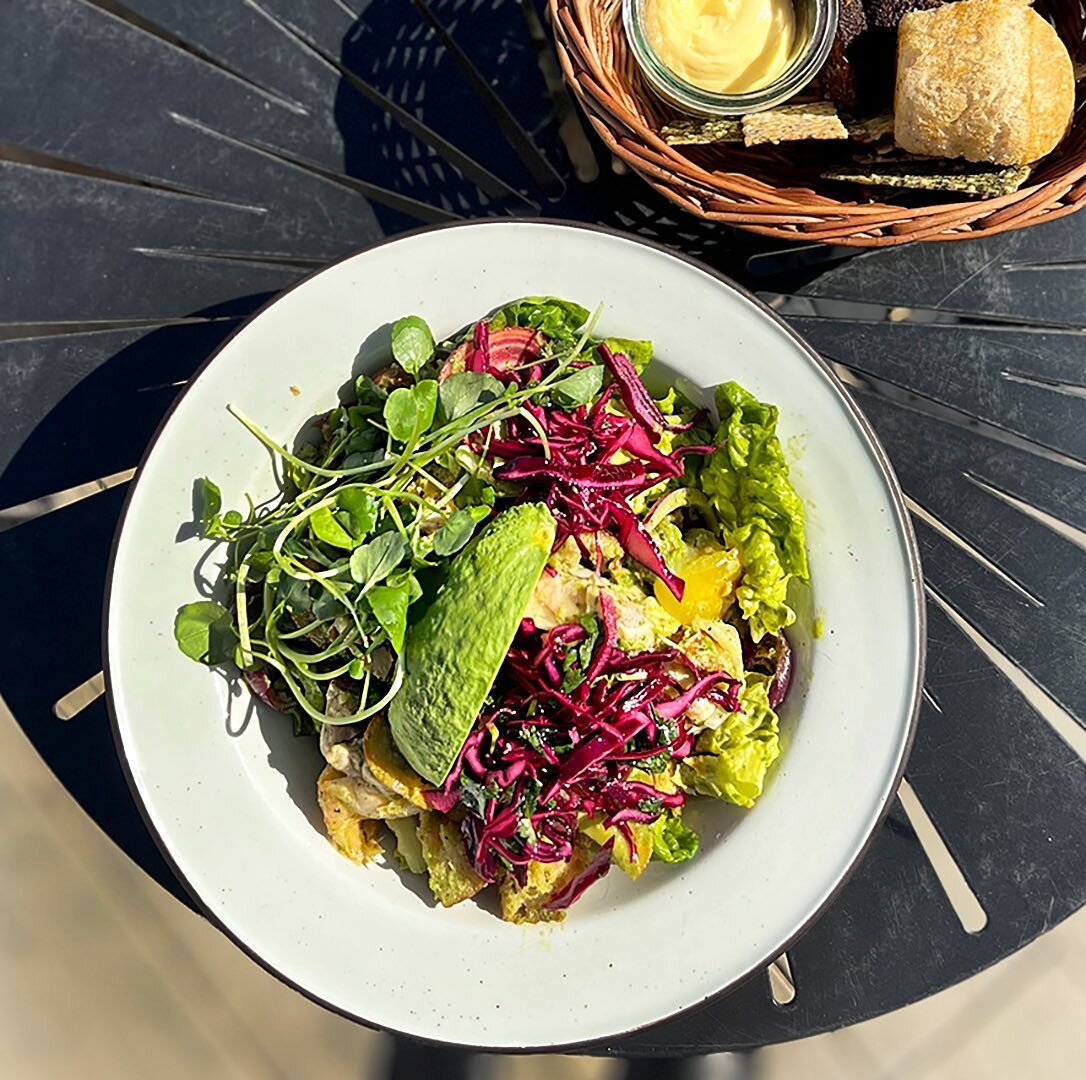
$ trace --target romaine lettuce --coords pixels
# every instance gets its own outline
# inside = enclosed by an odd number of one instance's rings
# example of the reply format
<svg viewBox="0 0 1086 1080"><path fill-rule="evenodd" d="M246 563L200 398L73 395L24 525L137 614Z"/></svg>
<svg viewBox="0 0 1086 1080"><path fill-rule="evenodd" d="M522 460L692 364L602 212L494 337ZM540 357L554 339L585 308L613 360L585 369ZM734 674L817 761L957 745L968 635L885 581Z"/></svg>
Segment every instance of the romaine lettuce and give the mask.
<svg viewBox="0 0 1086 1080"><path fill-rule="evenodd" d="M620 353L626 356L633 365L638 375L642 374L652 360L653 354L653 343L649 341L635 340L611 337L603 340L602 344L606 345L613 353Z"/></svg>
<svg viewBox="0 0 1086 1080"><path fill-rule="evenodd" d="M505 306L490 319L490 328L492 332L508 326L522 326L540 330L548 336L566 342L576 338L589 317L589 311L576 303L553 296L523 298Z"/></svg>
<svg viewBox="0 0 1086 1080"><path fill-rule="evenodd" d="M679 816L663 815L652 826L653 848L652 858L669 863L681 862L691 858L696 854L699 846L698 834L684 824Z"/></svg>
<svg viewBox="0 0 1086 1080"><path fill-rule="evenodd" d="M722 799L749 808L762 793L766 772L780 754L778 719L768 701L769 676L749 673L740 695L741 710L732 714L726 722L716 729L702 732L698 737L694 754L683 761L680 767L679 779L685 789Z"/></svg>
<svg viewBox="0 0 1086 1080"><path fill-rule="evenodd" d="M795 614L787 602L788 584L793 577L806 581L808 577L802 502L789 480L789 471L776 430L778 412L775 406L760 402L735 382L724 383L716 389L716 401L721 420L716 439L719 448L702 463L699 486L710 499L728 545L740 548L745 568L736 596L754 641L759 641L766 633L776 634L795 620Z"/></svg>

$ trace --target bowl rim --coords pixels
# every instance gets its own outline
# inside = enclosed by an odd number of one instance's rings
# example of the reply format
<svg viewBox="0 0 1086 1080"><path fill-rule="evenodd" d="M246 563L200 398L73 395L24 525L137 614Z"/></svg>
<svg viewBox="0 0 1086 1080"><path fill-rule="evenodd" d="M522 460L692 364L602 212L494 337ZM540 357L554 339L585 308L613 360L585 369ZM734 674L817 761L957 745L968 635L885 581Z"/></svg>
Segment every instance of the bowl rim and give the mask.
<svg viewBox="0 0 1086 1080"><path fill-rule="evenodd" d="M199 914L260 967L288 987L331 1012L368 1028L433 1046L459 1047L482 1053L517 1054L574 1052L627 1038L675 1020L716 1001L761 974L777 955L788 950L825 914L854 875L881 832L882 825L896 797L915 739L921 707L926 663L926 611L922 570L916 538L898 478L873 428L826 361L777 313L742 285L695 257L625 231L596 224L556 218L530 217L495 217L425 225L364 244L303 276L264 303L234 329L199 366L167 410L143 452L121 510L111 544L106 571L101 628L101 649L107 709L114 746L130 793L146 829L166 863ZM598 233L625 240L678 259L711 276L767 316L813 364L857 424L883 476L900 536L904 539L912 588L914 661L907 728L894 775L866 838L819 906L777 949L708 996L664 1017L622 1030L601 1040L516 1046L460 1043L417 1035L407 1030L383 1026L327 1000L284 974L219 919L180 869L143 801L124 747L114 696L109 645L109 630L114 577L121 536L146 463L183 400L197 380L240 333L278 301L330 268L403 239L445 230L519 224L536 225Z"/></svg>

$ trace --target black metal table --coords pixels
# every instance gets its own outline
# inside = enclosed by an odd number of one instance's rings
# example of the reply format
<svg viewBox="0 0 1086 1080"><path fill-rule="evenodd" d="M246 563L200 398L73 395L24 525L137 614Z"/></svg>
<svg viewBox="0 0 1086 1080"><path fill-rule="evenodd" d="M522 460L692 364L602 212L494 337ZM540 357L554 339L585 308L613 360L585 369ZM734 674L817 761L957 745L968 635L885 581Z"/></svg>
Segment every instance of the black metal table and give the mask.
<svg viewBox="0 0 1086 1080"><path fill-rule="evenodd" d="M983 241L910 247L847 259L845 251L787 250L681 216L638 179L616 170L585 130L562 88L535 0L128 0L5 0L0 28L0 549L7 613L0 691L31 742L82 807L142 868L187 902L140 820L120 771L101 694L100 620L107 555L128 478L163 413L195 368L256 307L302 275L360 245L422 223L507 213L568 218L626 228L697 255L763 293L835 364L884 441L912 504L928 588L929 648L923 714L904 789L860 869L831 909L768 974L686 1016L594 1050L625 1055L670 1055L766 1045L847 1025L922 998L994 963L1068 916L1086 900L1086 418L1086 214Z"/></svg>

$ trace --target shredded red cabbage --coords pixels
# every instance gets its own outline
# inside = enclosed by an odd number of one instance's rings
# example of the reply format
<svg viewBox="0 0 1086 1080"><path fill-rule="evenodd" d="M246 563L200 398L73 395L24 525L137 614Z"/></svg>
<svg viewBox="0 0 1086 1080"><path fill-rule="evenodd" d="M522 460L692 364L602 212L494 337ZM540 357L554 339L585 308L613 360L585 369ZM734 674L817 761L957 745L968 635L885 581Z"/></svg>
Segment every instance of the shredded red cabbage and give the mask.
<svg viewBox="0 0 1086 1080"><path fill-rule="evenodd" d="M635 767L651 773L691 754L694 740L683 714L694 702L705 698L733 712L739 708L737 682L724 672L703 672L675 648L631 656L618 648L615 602L603 591L596 625L564 624L542 633L529 618L523 621L490 696L443 787L426 795L433 810L458 814L465 847L478 874L490 882L506 871L523 887L529 862L564 862L573 858L579 820L593 816L635 848L632 825L651 823L686 801L683 792L666 793L629 777ZM525 403L523 415L506 421L486 438L478 434L471 445L494 463L496 479L516 486L522 497L545 502L557 521L556 549L572 536L588 560L603 558L593 535L607 530L631 557L659 577L679 600L685 585L670 569L628 499L684 472L685 454L712 452L711 446L682 446L665 453L659 442L668 423L627 358L602 345L596 347L611 380L591 406ZM484 320L447 361L440 378L462 370L485 372L521 386L537 382L556 361L546 359L543 334L517 326L494 331ZM547 906L554 911L571 905L610 866L613 838ZM617 395L624 410L607 408Z"/></svg>
<svg viewBox="0 0 1086 1080"><path fill-rule="evenodd" d="M659 577L678 600L683 598L684 582L668 568L653 539L630 506L628 499L655 486L663 479L683 475L682 457L691 453L710 453L715 447L687 445L665 453L657 445L667 422L627 359L601 344L597 349L613 379L591 408L525 405L532 419L517 418L506 423L499 437L479 446L497 465L496 478L519 486L526 497L544 501L557 520L556 549L572 535L587 557L592 558L584 538L589 534L605 530L615 536L629 556ZM486 364L487 338L482 323L476 327L469 364ZM617 391L629 416L607 411L606 404ZM529 372L507 368L495 373L518 382ZM630 460L616 464L613 459L620 451ZM490 335L491 342L507 330Z"/></svg>
<svg viewBox="0 0 1086 1080"><path fill-rule="evenodd" d="M570 860L581 815L599 816L605 828L613 827L634 847L630 822L651 823L667 810L684 805L683 792L663 793L652 785L629 779L632 767L651 769L688 756L694 741L682 714L694 701L707 697L733 712L739 708L738 682L723 672L702 672L677 649L630 655L618 648L614 600L605 592L600 595L600 618L594 645L585 624L564 624L544 633L524 619L487 705L441 790L427 795L432 808L446 813L459 805L464 812L461 827L467 851L479 875L492 882L505 866L523 884L528 863Z"/></svg>
<svg viewBox="0 0 1086 1080"><path fill-rule="evenodd" d="M610 869L613 839L596 852L584 869L563 889L553 896L545 906L546 910L560 910L568 908L583 894L586 889L607 874Z"/></svg>

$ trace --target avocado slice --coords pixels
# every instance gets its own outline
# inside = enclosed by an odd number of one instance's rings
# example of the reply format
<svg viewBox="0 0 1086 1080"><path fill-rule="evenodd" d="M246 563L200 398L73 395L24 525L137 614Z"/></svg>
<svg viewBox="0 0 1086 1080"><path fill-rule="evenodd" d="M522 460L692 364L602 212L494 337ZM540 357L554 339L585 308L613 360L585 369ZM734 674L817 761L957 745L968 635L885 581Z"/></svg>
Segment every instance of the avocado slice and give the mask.
<svg viewBox="0 0 1086 1080"><path fill-rule="evenodd" d="M389 722L394 742L415 772L440 787L454 764L504 660L554 542L556 527L550 511L542 504L521 504L498 514L451 564L444 585L421 619L408 632L404 650L405 674L403 684L389 706Z"/></svg>

